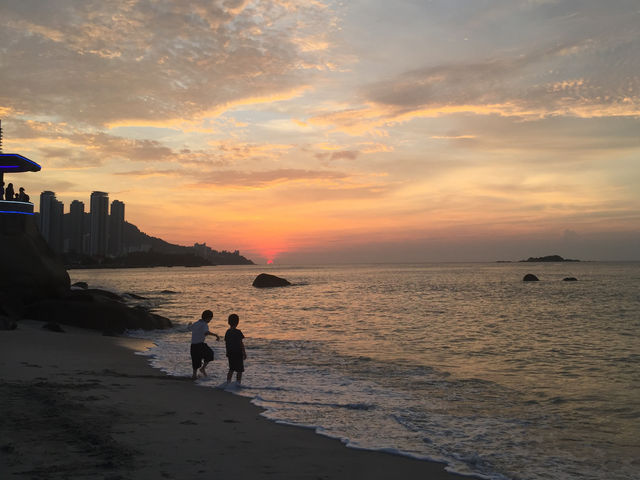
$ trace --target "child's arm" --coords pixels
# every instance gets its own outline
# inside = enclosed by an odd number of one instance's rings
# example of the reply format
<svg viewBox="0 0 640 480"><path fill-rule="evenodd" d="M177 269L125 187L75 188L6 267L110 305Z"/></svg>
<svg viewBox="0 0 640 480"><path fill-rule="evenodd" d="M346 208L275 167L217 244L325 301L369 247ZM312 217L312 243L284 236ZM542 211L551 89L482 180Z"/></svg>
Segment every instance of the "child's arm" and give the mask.
<svg viewBox="0 0 640 480"><path fill-rule="evenodd" d="M212 335L216 337L216 341L220 341L220 336L217 334L209 331L205 333L207 334L205 335Z"/></svg>
<svg viewBox="0 0 640 480"><path fill-rule="evenodd" d="M241 343L243 359L247 360L247 355L245 349L244 343L241 339Z"/></svg>

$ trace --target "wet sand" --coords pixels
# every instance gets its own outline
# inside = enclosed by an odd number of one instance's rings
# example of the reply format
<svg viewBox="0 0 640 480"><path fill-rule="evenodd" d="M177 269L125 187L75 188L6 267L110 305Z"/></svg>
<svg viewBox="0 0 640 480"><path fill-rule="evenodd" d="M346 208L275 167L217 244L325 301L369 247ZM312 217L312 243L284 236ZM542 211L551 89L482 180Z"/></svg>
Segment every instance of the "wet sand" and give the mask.
<svg viewBox="0 0 640 480"><path fill-rule="evenodd" d="M363 451L345 447L341 442L317 435L312 430L276 424L260 416L260 409L245 399L217 389L199 387L189 378L169 377L149 365L145 357L133 353L145 347L140 340L106 337L94 332L64 326L65 334L42 330L41 323L21 321L18 330L0 332L0 478L59 479L209 479L214 478L267 479L385 479L392 478L450 480L469 478L447 473L443 465L380 452ZM185 375L191 374L186 364Z"/></svg>

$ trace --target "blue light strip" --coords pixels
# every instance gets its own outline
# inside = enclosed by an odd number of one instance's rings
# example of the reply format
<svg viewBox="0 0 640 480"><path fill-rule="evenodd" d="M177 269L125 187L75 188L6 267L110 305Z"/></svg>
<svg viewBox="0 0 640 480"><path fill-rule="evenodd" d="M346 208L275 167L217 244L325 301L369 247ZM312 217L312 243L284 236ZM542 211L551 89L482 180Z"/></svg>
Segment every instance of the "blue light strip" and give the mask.
<svg viewBox="0 0 640 480"><path fill-rule="evenodd" d="M0 214L17 214L30 215L34 215L34 213L27 212L13 211L1 211L0 209Z"/></svg>

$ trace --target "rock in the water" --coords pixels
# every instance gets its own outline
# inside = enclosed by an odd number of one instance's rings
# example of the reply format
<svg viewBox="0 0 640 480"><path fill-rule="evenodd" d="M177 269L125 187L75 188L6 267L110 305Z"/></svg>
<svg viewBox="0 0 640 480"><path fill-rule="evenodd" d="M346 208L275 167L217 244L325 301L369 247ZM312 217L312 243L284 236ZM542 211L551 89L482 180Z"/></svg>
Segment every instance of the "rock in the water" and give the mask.
<svg viewBox="0 0 640 480"><path fill-rule="evenodd" d="M528 273L530 274L526 274L523 278L523 281L527 282L534 281L539 281L538 277L536 275L532 274Z"/></svg>
<svg viewBox="0 0 640 480"><path fill-rule="evenodd" d="M138 300L146 300L147 298L136 294L131 292L125 292L124 295L130 298Z"/></svg>
<svg viewBox="0 0 640 480"><path fill-rule="evenodd" d="M289 286L292 284L287 280L277 276L264 273L260 273L253 282L253 286L257 288L269 288L278 287Z"/></svg>
<svg viewBox="0 0 640 480"><path fill-rule="evenodd" d="M87 290L88 289L88 285L87 282L86 282L78 281L80 282L76 282L70 286L73 288L74 287L81 289Z"/></svg>
<svg viewBox="0 0 640 480"><path fill-rule="evenodd" d="M577 278L573 277L566 277L562 280L565 281L577 281Z"/></svg>

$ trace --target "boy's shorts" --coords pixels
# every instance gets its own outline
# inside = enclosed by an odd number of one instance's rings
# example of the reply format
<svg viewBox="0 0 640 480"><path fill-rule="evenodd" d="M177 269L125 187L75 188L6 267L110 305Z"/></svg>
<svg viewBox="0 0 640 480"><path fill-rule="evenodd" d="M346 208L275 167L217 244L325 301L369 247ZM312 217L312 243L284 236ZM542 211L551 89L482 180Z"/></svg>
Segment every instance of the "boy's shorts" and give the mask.
<svg viewBox="0 0 640 480"><path fill-rule="evenodd" d="M230 353L232 354L227 354L229 366L230 371L240 372L244 372L243 355L242 353Z"/></svg>
<svg viewBox="0 0 640 480"><path fill-rule="evenodd" d="M201 343L197 344L191 344L191 348L190 350L192 362L193 369L195 370L201 367L203 361L208 362L213 361L214 357L213 350L205 343Z"/></svg>

